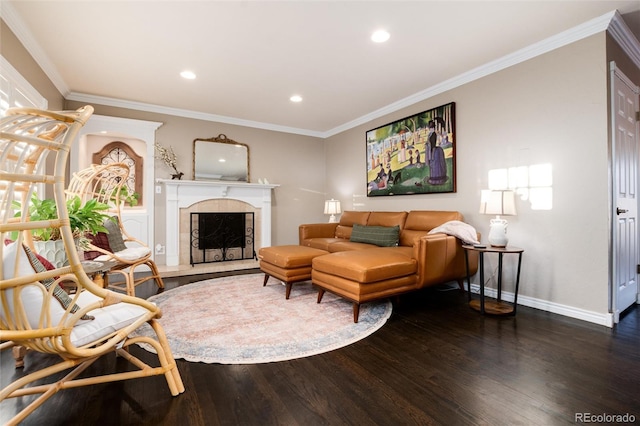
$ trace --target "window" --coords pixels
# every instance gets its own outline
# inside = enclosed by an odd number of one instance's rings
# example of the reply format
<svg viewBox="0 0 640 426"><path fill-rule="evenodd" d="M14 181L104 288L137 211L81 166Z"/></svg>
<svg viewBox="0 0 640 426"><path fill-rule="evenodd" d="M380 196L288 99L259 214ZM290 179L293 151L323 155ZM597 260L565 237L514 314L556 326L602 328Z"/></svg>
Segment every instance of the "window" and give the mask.
<svg viewBox="0 0 640 426"><path fill-rule="evenodd" d="M7 110L12 107L32 107L40 109L47 109L48 103L46 99L40 95L37 91L1 54L0 57L0 117L4 116ZM38 184L35 191L41 195L44 191L44 184ZM16 195L15 199L21 199L21 195ZM0 212L1 215L5 212Z"/></svg>
<svg viewBox="0 0 640 426"><path fill-rule="evenodd" d="M40 95L37 91L1 54L0 57L0 115L4 115L7 110L12 107L33 107L41 109L47 109L48 103L46 99Z"/></svg>

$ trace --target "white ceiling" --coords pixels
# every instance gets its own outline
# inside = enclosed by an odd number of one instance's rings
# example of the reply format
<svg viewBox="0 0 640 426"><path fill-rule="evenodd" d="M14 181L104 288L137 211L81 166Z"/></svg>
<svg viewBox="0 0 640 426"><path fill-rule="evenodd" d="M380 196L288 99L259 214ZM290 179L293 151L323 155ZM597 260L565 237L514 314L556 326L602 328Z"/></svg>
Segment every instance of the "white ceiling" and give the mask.
<svg viewBox="0 0 640 426"><path fill-rule="evenodd" d="M562 42L589 34L591 22L601 22L607 13L618 10L633 33L640 39L640 1L595 0L569 1L253 1L1 1L3 18L67 98L175 114L319 136L326 136L427 97L454 83L471 79L476 74L508 65ZM371 33L382 27L392 33L389 42L377 45L370 40ZM185 81L178 73L187 68L197 73L197 80ZM288 101L292 94L302 95L303 102L296 104Z"/></svg>

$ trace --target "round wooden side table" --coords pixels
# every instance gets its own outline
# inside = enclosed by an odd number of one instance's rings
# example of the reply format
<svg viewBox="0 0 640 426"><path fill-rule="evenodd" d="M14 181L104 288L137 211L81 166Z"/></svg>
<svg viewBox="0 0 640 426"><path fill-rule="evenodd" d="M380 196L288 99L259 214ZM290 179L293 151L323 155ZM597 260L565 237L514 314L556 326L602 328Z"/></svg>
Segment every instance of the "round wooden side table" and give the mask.
<svg viewBox="0 0 640 426"><path fill-rule="evenodd" d="M116 265L118 261L112 260L97 262L99 261L82 261L81 264L85 273L91 278L93 282L102 287L107 289L106 274Z"/></svg>
<svg viewBox="0 0 640 426"><path fill-rule="evenodd" d="M479 247L474 245L463 245L465 252L465 256L467 275L468 291L469 303L471 307L479 311L483 314L504 315L516 315L517 301L519 286L523 249L511 246L501 247L495 247L488 245ZM515 287L514 299L513 303L502 301L502 272L503 258L504 254L518 254L518 262ZM498 267L497 300L485 300L484 253L498 253ZM479 300L473 299L472 301L468 254L470 251L477 252L479 256L480 292L480 296Z"/></svg>

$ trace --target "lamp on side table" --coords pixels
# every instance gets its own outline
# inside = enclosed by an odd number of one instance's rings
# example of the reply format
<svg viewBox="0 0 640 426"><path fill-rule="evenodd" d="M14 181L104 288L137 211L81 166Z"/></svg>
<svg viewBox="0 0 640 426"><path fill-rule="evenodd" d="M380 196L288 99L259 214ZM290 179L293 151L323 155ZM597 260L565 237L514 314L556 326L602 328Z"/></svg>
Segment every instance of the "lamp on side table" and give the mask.
<svg viewBox="0 0 640 426"><path fill-rule="evenodd" d="M489 243L494 247L506 247L508 242L507 233L507 220L500 217L507 215L516 215L515 200L515 195L514 191L506 190L483 190L481 194L481 199L480 214L496 215L496 217L490 221L490 230L488 238Z"/></svg>
<svg viewBox="0 0 640 426"><path fill-rule="evenodd" d="M330 200L325 201L324 214L328 214L331 215L329 221L329 223L335 223L336 221L336 214L340 214L341 212L341 208L340 201L332 199Z"/></svg>

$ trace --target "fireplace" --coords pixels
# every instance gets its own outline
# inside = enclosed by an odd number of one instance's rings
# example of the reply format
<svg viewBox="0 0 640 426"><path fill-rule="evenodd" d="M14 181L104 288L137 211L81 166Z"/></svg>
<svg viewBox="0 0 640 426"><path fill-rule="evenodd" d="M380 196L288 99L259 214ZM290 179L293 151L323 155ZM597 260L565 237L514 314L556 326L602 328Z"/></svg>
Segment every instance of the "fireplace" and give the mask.
<svg viewBox="0 0 640 426"><path fill-rule="evenodd" d="M191 217L191 222L190 234L191 238L190 251L190 265L208 263L252 259L256 258L254 247L254 214L250 212L192 212Z"/></svg>
<svg viewBox="0 0 640 426"><path fill-rule="evenodd" d="M257 252L259 248L271 245L271 224L272 190L279 186L272 184L258 184L252 183L158 179L157 182L164 184L166 223L166 266L189 266L190 240L190 213L197 212L253 212L255 225L254 230L253 251ZM254 263L253 258L244 262Z"/></svg>

